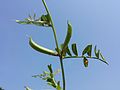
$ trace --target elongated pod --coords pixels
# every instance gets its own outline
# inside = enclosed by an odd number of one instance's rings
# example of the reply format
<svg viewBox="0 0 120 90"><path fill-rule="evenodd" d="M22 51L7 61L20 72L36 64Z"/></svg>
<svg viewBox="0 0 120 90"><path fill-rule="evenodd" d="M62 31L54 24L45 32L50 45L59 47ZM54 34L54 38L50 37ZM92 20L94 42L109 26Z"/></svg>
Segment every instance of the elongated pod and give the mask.
<svg viewBox="0 0 120 90"><path fill-rule="evenodd" d="M63 50L67 48L68 45L72 35L72 27L70 23L68 21L68 28L67 33L63 46Z"/></svg>
<svg viewBox="0 0 120 90"><path fill-rule="evenodd" d="M29 45L34 49L39 52L50 55L57 56L58 54L54 51L41 46L34 42L30 36L29 41Z"/></svg>

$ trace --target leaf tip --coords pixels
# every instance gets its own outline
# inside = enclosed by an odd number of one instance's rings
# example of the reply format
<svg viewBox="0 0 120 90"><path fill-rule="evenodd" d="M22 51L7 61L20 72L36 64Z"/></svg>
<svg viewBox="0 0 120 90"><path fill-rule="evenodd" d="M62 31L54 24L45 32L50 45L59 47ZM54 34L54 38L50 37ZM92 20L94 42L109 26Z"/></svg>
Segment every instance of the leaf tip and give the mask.
<svg viewBox="0 0 120 90"><path fill-rule="evenodd" d="M18 22L19 24L20 20L15 20L17 24Z"/></svg>
<svg viewBox="0 0 120 90"><path fill-rule="evenodd" d="M69 23L71 22L67 20L67 22L68 26L72 27L71 23Z"/></svg>

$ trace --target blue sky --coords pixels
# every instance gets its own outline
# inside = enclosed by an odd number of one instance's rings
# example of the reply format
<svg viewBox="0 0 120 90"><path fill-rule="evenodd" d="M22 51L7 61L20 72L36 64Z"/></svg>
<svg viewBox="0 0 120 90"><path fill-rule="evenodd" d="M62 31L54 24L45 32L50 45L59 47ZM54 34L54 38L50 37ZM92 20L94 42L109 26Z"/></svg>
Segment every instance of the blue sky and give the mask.
<svg viewBox="0 0 120 90"><path fill-rule="evenodd" d="M57 31L58 38L60 43L62 43L66 35L67 21L68 20L70 21L73 27L73 35L70 44L77 43L79 50L79 54L86 45L90 43L98 46L101 50L106 59L110 65L108 66L101 62L93 60L89 60L89 67L84 69L83 63L81 59L69 59L64 61L66 78L67 84L67 90L120 90L119 82L120 84L120 70L119 72L120 64L119 66L120 60L119 61L120 41L119 42L120 35L120 0L58 0L46 0L52 15ZM51 63L54 69L59 69L59 62L58 58L51 57L42 54L35 51L29 46L28 41L28 36L32 36L34 40L42 45L51 49L54 49L55 45L53 34L51 29L27 25L20 25L14 22L17 19L22 19L26 18L30 14L36 13L38 17L45 12L45 10L41 1L41 0L2 0L0 4L0 61L1 65L0 66L0 86L7 90L24 90L24 86L30 86L34 90L42 90L49 89L54 90L46 85L45 82L40 79L37 79L30 77L36 74L38 74L47 69L47 65ZM61 79L60 74L57 79Z"/></svg>

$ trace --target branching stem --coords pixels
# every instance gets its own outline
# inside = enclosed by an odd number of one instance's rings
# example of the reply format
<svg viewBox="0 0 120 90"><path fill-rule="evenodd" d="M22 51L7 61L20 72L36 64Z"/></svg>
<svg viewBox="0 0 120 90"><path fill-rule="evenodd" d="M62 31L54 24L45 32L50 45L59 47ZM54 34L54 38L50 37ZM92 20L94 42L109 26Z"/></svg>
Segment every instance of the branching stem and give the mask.
<svg viewBox="0 0 120 90"><path fill-rule="evenodd" d="M47 12L47 13L49 16L51 22L51 26L53 31L54 36L57 49L58 49L59 49L58 42L56 33L56 29L55 29L54 25L51 14L50 13L46 3L44 0L42 0L43 3ZM58 51L59 56L60 54L59 50Z"/></svg>
<svg viewBox="0 0 120 90"><path fill-rule="evenodd" d="M51 22L51 26L53 31L54 36L57 49L60 60L61 69L62 73L63 85L63 90L65 90L65 77L64 70L63 59L59 50L58 42L57 39L56 30L54 26L54 25L51 14L50 13L45 1L43 0L42 1L43 3L47 12L47 13L49 16Z"/></svg>

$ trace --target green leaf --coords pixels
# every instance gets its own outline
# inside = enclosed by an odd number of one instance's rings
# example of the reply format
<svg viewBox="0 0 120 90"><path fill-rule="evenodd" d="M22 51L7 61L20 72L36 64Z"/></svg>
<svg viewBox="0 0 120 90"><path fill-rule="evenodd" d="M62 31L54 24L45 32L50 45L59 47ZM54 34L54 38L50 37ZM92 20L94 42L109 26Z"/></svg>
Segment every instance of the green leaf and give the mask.
<svg viewBox="0 0 120 90"><path fill-rule="evenodd" d="M88 61L86 57L84 57L83 60L84 66L87 67L88 67Z"/></svg>
<svg viewBox="0 0 120 90"><path fill-rule="evenodd" d="M72 50L75 55L78 56L77 47L75 43L73 43L72 46Z"/></svg>
<svg viewBox="0 0 120 90"><path fill-rule="evenodd" d="M47 77L47 82L48 82L52 83L53 81L53 80L50 76L48 79Z"/></svg>
<svg viewBox="0 0 120 90"><path fill-rule="evenodd" d="M92 45L87 45L84 50L83 49L82 55L86 54L91 57L92 49Z"/></svg>
<svg viewBox="0 0 120 90"><path fill-rule="evenodd" d="M99 60L105 63L105 64L109 65L107 61L101 59L97 59Z"/></svg>
<svg viewBox="0 0 120 90"><path fill-rule="evenodd" d="M46 15L42 15L41 17L41 21L47 21L47 19Z"/></svg>
<svg viewBox="0 0 120 90"><path fill-rule="evenodd" d="M30 15L28 15L30 20L33 20L32 16Z"/></svg>
<svg viewBox="0 0 120 90"><path fill-rule="evenodd" d="M52 67L51 63L49 66L48 64L48 68L51 74L52 73L53 73Z"/></svg>
<svg viewBox="0 0 120 90"><path fill-rule="evenodd" d="M53 72L52 65L50 65L52 64L48 65L48 70L50 71L46 72L48 71L43 71L43 73L38 75L36 75L32 76L36 78L37 77L38 77L47 82L47 84L53 87L54 88L56 88L56 90L61 90L60 87L61 89L60 84L59 80L58 83L55 79L55 75L60 72L59 71L58 69L56 72Z"/></svg>
<svg viewBox="0 0 120 90"><path fill-rule="evenodd" d="M100 50L98 50L97 52L96 47L95 45L94 51L96 58L101 61L107 64L108 65L109 65L108 62L106 62L105 58L103 56L100 52ZM101 60L100 58L101 56Z"/></svg>
<svg viewBox="0 0 120 90"><path fill-rule="evenodd" d="M30 88L26 86L25 89L28 90L33 90L31 89Z"/></svg>
<svg viewBox="0 0 120 90"><path fill-rule="evenodd" d="M73 56L72 55L70 51L69 47L66 48L66 52L69 56Z"/></svg>
<svg viewBox="0 0 120 90"><path fill-rule="evenodd" d="M66 49L62 50L62 55L65 56L66 56L66 52L69 56L73 56L72 55L67 45ZM61 44L61 49L63 49L63 44Z"/></svg>
<svg viewBox="0 0 120 90"><path fill-rule="evenodd" d="M60 81L58 81L56 89L59 90L61 90Z"/></svg>
<svg viewBox="0 0 120 90"><path fill-rule="evenodd" d="M105 62L105 59L101 53L100 54L100 55L103 61L104 60Z"/></svg>
<svg viewBox="0 0 120 90"><path fill-rule="evenodd" d="M34 14L33 16L33 18L30 14L27 19L26 17L23 21L17 20L16 21L17 23L22 24L31 24L39 26L49 26L47 27L51 26L50 21L50 19L48 13L47 15L43 15L39 18L38 19L34 18L36 17L36 14Z"/></svg>
<svg viewBox="0 0 120 90"><path fill-rule="evenodd" d="M41 21L47 21L45 22L50 23L50 18L48 14L46 15L42 15L41 17Z"/></svg>
<svg viewBox="0 0 120 90"><path fill-rule="evenodd" d="M61 44L60 46L62 50L61 54L63 55L61 56L66 56L67 49L65 48L64 50L63 47L64 44Z"/></svg>
<svg viewBox="0 0 120 90"><path fill-rule="evenodd" d="M34 42L30 36L29 43L29 45L34 49L39 52L50 55L57 56L57 52L54 51L41 46Z"/></svg>
<svg viewBox="0 0 120 90"><path fill-rule="evenodd" d="M96 47L98 46L95 46L94 51L95 55L99 60L100 51L99 49L97 53Z"/></svg>
<svg viewBox="0 0 120 90"><path fill-rule="evenodd" d="M17 23L22 24L32 24L30 22L26 21L24 21L16 20Z"/></svg>
<svg viewBox="0 0 120 90"><path fill-rule="evenodd" d="M33 21L30 23L37 26L45 26L43 25L47 22L44 21L37 20Z"/></svg>
<svg viewBox="0 0 120 90"><path fill-rule="evenodd" d="M33 24L37 26L44 26L44 22L45 23L47 22L38 20L36 21L37 20L33 21L29 20L29 22L27 19L23 21L17 20L16 21L17 23L22 24Z"/></svg>
<svg viewBox="0 0 120 90"><path fill-rule="evenodd" d="M66 49L68 45L72 35L72 27L70 23L68 23L68 28L67 33L63 46L62 50Z"/></svg>
<svg viewBox="0 0 120 90"><path fill-rule="evenodd" d="M33 18L35 21L36 17L36 14L34 13Z"/></svg>
<svg viewBox="0 0 120 90"><path fill-rule="evenodd" d="M60 69L56 70L53 74L54 76L58 74L59 72L60 74Z"/></svg>

